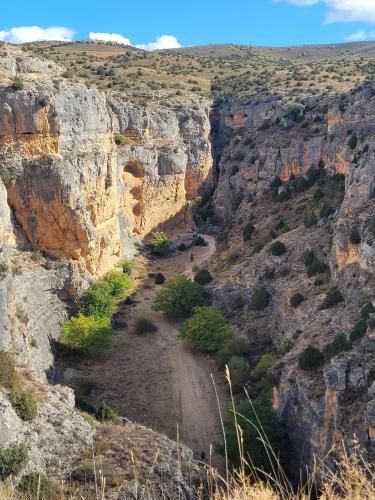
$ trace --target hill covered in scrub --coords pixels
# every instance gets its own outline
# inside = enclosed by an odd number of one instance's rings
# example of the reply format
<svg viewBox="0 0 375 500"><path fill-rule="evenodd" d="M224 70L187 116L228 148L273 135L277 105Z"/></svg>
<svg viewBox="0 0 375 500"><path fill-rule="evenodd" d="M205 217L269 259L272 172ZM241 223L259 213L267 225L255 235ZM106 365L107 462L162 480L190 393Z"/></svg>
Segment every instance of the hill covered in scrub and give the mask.
<svg viewBox="0 0 375 500"><path fill-rule="evenodd" d="M373 462L375 423L374 299L375 281L375 86L373 78L375 43L277 48L220 45L151 52L113 44L86 42L62 43L42 42L20 46L0 45L0 404L0 482L17 477L17 494L42 473L46 489L49 481L62 484L62 494L88 498L103 487L107 498L139 498L139 487L144 498L199 498L197 491L215 498L205 466L210 450L198 421L207 419L209 437L221 434L219 418L191 413L193 409L216 403L208 372L222 379L226 364L231 368L235 405L255 418L243 392L243 385L269 430L290 479L294 480L317 459L332 468L344 447L353 451L359 444L365 462ZM183 316L164 319L156 305L158 289L167 290L177 273L184 273L196 281L182 280L185 292L178 295ZM222 406L232 466L242 464L234 444L234 425L225 400ZM182 444L175 442L175 422L190 410L193 426L181 427ZM245 449L250 455L256 435L243 421ZM202 322L216 326L201 342L196 339ZM181 345L192 338L201 355ZM371 498L371 479L362 489L364 498ZM360 466L348 458L343 466L353 471ZM197 367L204 383L188 374ZM219 327L223 337L216 343L211 339ZM198 300L194 305L187 293L190 286ZM265 466L263 451L254 461ZM211 237L196 238L194 230Z"/></svg>

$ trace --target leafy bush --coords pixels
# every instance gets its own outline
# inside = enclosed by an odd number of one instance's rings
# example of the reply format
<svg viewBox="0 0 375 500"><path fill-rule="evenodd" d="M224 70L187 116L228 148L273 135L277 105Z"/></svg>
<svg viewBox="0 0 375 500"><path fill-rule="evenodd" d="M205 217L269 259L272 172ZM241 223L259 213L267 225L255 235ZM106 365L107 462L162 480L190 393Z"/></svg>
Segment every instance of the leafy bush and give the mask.
<svg viewBox="0 0 375 500"><path fill-rule="evenodd" d="M231 381L232 389L236 392L240 391L243 387L248 379L249 371L249 367L246 361L243 357L237 356L232 356L228 362L228 366L230 373L230 377Z"/></svg>
<svg viewBox="0 0 375 500"><path fill-rule="evenodd" d="M80 313L77 317L73 317L63 323L62 330L62 341L69 347L90 354L94 353L110 346L110 338L112 331L107 318L100 318L93 316L85 316Z"/></svg>
<svg viewBox="0 0 375 500"><path fill-rule="evenodd" d="M244 196L242 192L240 191L236 192L232 192L230 196L230 205L233 212L236 212L244 198Z"/></svg>
<svg viewBox="0 0 375 500"><path fill-rule="evenodd" d="M140 317L141 318L137 318L135 325L135 333L138 334L142 334L153 333L157 331L157 328L155 324L150 320L148 318Z"/></svg>
<svg viewBox="0 0 375 500"><path fill-rule="evenodd" d="M0 178L3 182L5 186L10 182L13 178L12 174L9 169L1 165L0 166Z"/></svg>
<svg viewBox="0 0 375 500"><path fill-rule="evenodd" d="M167 256L171 251L171 242L168 237L164 232L159 232L152 233L152 238L150 241L150 245L152 254L158 256Z"/></svg>
<svg viewBox="0 0 375 500"><path fill-rule="evenodd" d="M363 306L360 313L361 314L361 318L366 319L367 319L371 316L369 315L375 312L375 310L371 302L369 302Z"/></svg>
<svg viewBox="0 0 375 500"><path fill-rule="evenodd" d="M164 284L166 280L165 276L161 273L157 273L155 276L154 280L155 284L160 285Z"/></svg>
<svg viewBox="0 0 375 500"><path fill-rule="evenodd" d="M126 139L124 135L122 134L116 134L114 137L115 144L118 145L124 145L126 141Z"/></svg>
<svg viewBox="0 0 375 500"><path fill-rule="evenodd" d="M270 250L271 254L275 256L279 256L283 255L286 251L286 247L285 246L282 242L278 241L276 241L271 245Z"/></svg>
<svg viewBox="0 0 375 500"><path fill-rule="evenodd" d="M131 278L130 278L129 274L122 272L112 271L104 276L103 280L109 287L110 294L115 297L121 297L131 288L132 284Z"/></svg>
<svg viewBox="0 0 375 500"><path fill-rule="evenodd" d="M309 277L313 276L317 274L321 274L325 273L329 271L329 266L319 260L315 255L314 250L307 250L301 257L302 262L305 264L307 273Z"/></svg>
<svg viewBox="0 0 375 500"><path fill-rule="evenodd" d="M270 445L275 456L278 456L282 450L286 448L286 430L279 421L273 408L258 400L251 402L247 399L239 402L236 408L236 420L232 411L225 423L225 430L228 452L228 456L233 465L237 467L242 465L240 457L239 446L237 439L236 421L242 430L243 438L243 448L245 460L250 461L254 467L269 472L273 469L269 456L273 456L260 439L266 438Z"/></svg>
<svg viewBox="0 0 375 500"><path fill-rule="evenodd" d="M134 266L134 261L129 259L122 259L124 260L120 261L118 265L122 268L123 273L127 274L127 275L131 276Z"/></svg>
<svg viewBox="0 0 375 500"><path fill-rule="evenodd" d="M29 473L24 475L21 480L19 486L20 491L28 498L32 499L45 500L51 500L54 488L53 482L40 472L36 471L33 471Z"/></svg>
<svg viewBox="0 0 375 500"><path fill-rule="evenodd" d="M239 357L247 357L250 352L250 348L248 340L242 337L238 338L234 338L225 344L220 352L219 351L216 358L216 362L220 370L224 370L232 356Z"/></svg>
<svg viewBox="0 0 375 500"><path fill-rule="evenodd" d="M251 304L253 308L259 311L263 310L267 307L268 307L270 300L270 295L266 288L264 287L258 287L254 292L251 298Z"/></svg>
<svg viewBox="0 0 375 500"><path fill-rule="evenodd" d="M180 275L166 281L161 291L157 294L153 308L154 310L163 312L166 316L173 317L184 317L190 314L194 307L203 305L205 301L205 296L203 288L199 284L188 279L186 276Z"/></svg>
<svg viewBox="0 0 375 500"><path fill-rule="evenodd" d="M89 289L84 292L81 297L79 303L79 312L86 316L94 316L98 318L108 318L113 314L115 305L114 299L111 286L107 281L103 281L91 285Z"/></svg>
<svg viewBox="0 0 375 500"><path fill-rule="evenodd" d="M330 343L324 348L323 353L326 359L327 360L339 353L343 351L350 350L352 346L351 344L344 333L340 333L335 336L334 340Z"/></svg>
<svg viewBox="0 0 375 500"><path fill-rule="evenodd" d="M321 218L325 217L329 217L330 215L334 213L334 209L332 207L328 202L324 202L321 206L319 213L319 215Z"/></svg>
<svg viewBox="0 0 375 500"><path fill-rule="evenodd" d="M290 304L293 308L297 308L305 299L303 295L300 293L296 293L292 295L290 299Z"/></svg>
<svg viewBox="0 0 375 500"><path fill-rule="evenodd" d="M103 422L104 421L114 420L116 417L116 415L112 408L107 404L105 402L101 402L95 413L95 418L99 421Z"/></svg>
<svg viewBox="0 0 375 500"><path fill-rule="evenodd" d="M313 201L320 201L325 196L323 191L322 189L318 187L315 191L313 197Z"/></svg>
<svg viewBox="0 0 375 500"><path fill-rule="evenodd" d="M298 359L299 367L305 370L314 370L318 368L322 365L324 361L324 357L320 350L312 346L309 346L303 350L300 354Z"/></svg>
<svg viewBox="0 0 375 500"><path fill-rule="evenodd" d="M319 308L320 310L324 310L333 307L344 300L340 291L335 287L334 286L327 294L323 302Z"/></svg>
<svg viewBox="0 0 375 500"><path fill-rule="evenodd" d="M350 232L349 237L350 243L354 244L356 245L361 243L361 237L359 232L357 228L353 227Z"/></svg>
<svg viewBox="0 0 375 500"><path fill-rule="evenodd" d="M19 473L26 464L28 459L28 451L27 447L23 444L13 444L7 448L0 450L0 480L4 481L7 477L13 474L16 475Z"/></svg>
<svg viewBox="0 0 375 500"><path fill-rule="evenodd" d="M195 274L194 281L198 283L203 286L209 284L212 280L213 279L212 276L209 271L205 269L201 269Z"/></svg>
<svg viewBox="0 0 375 500"><path fill-rule="evenodd" d="M243 237L244 241L248 241L254 233L255 231L255 226L251 223L247 223L244 228L243 231Z"/></svg>
<svg viewBox="0 0 375 500"><path fill-rule="evenodd" d="M28 390L18 389L11 390L10 397L10 401L13 408L19 417L24 421L32 421L37 415L37 402L33 394Z"/></svg>
<svg viewBox="0 0 375 500"><path fill-rule="evenodd" d="M234 336L233 331L221 312L216 307L210 306L198 307L194 308L192 317L185 321L182 326L180 332L181 339L196 348L204 352L211 351L216 351L222 348Z"/></svg>
<svg viewBox="0 0 375 500"><path fill-rule="evenodd" d="M278 358L275 354L271 353L264 353L256 365L254 369L254 373L258 378L264 377L267 373L268 369L272 367L278 360Z"/></svg>
<svg viewBox="0 0 375 500"><path fill-rule="evenodd" d="M16 374L14 358L13 359L12 355L0 349L0 385L7 388L12 388L16 381Z"/></svg>

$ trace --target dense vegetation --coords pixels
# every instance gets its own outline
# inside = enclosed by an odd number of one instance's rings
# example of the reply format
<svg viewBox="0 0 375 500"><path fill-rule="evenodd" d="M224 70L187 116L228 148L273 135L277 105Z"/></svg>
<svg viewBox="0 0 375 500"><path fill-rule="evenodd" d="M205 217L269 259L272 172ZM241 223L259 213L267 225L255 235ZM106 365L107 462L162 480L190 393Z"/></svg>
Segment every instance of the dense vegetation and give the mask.
<svg viewBox="0 0 375 500"><path fill-rule="evenodd" d="M205 296L203 288L197 283L188 279L186 276L181 275L170 279L165 282L157 296L153 308L155 311L159 311L170 317L181 318L188 316L196 306L202 306L205 301Z"/></svg>

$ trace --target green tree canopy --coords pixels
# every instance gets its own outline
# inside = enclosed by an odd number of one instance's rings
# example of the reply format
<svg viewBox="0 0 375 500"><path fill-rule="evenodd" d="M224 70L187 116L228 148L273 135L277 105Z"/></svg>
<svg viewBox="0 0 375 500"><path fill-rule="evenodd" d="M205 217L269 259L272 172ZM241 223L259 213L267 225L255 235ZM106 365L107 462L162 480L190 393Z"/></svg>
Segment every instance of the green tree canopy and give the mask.
<svg viewBox="0 0 375 500"><path fill-rule="evenodd" d="M192 312L193 308L204 304L205 300L205 295L202 286L182 275L179 275L166 281L162 287L161 291L157 294L153 308L154 310L163 312L166 316L173 317L186 317Z"/></svg>

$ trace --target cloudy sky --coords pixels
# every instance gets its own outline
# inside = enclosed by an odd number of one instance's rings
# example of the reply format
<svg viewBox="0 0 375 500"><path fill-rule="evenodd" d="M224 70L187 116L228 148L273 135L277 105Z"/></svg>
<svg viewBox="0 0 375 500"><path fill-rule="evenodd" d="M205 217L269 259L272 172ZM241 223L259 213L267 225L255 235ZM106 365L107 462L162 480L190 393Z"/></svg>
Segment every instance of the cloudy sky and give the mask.
<svg viewBox="0 0 375 500"><path fill-rule="evenodd" d="M4 1L0 17L0 40L15 43L20 43L38 40L65 40L84 39L109 40L150 50L211 43L234 43L264 45L283 45L371 40L375 40L375 0L188 0L144 0L140 2L124 0L120 2L111 0L65 0L59 3L52 3L46 0L19 0L15 2Z"/></svg>

